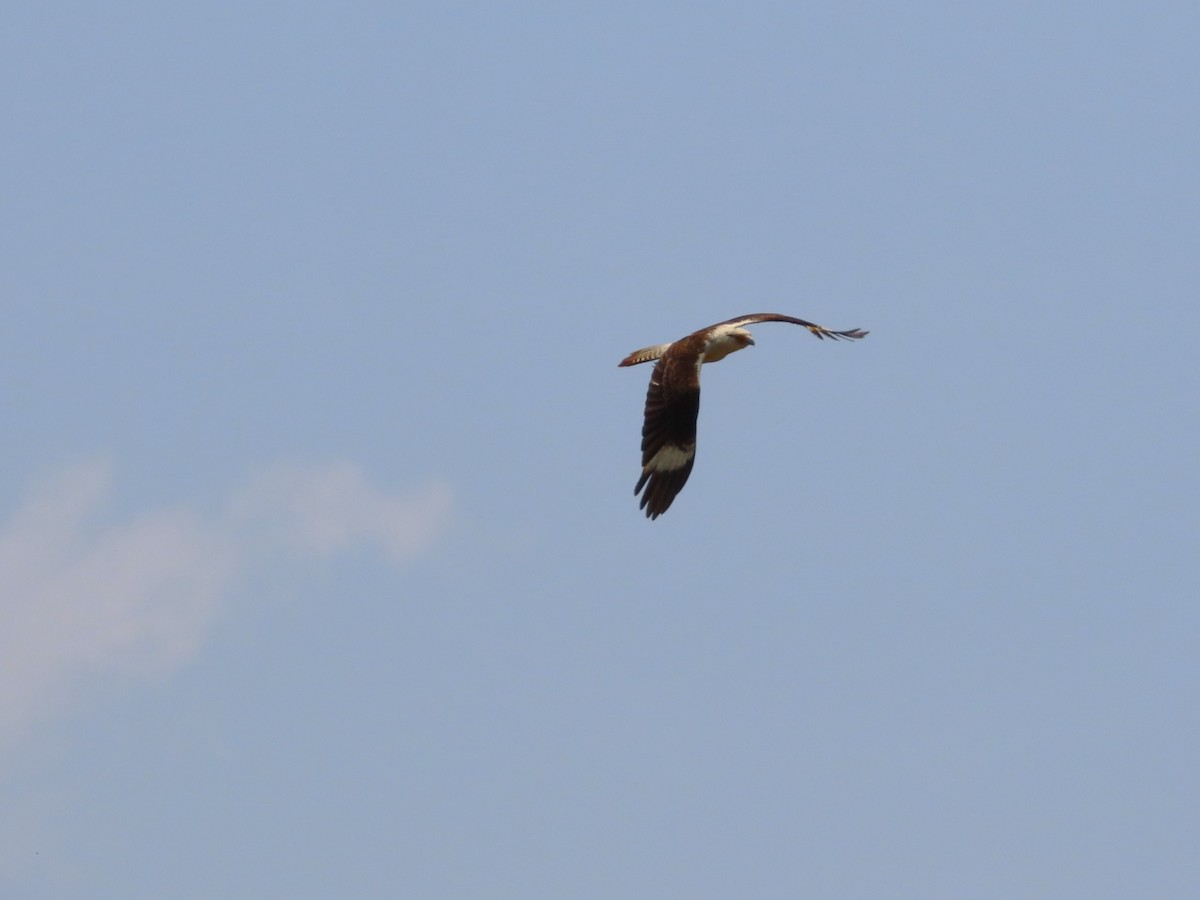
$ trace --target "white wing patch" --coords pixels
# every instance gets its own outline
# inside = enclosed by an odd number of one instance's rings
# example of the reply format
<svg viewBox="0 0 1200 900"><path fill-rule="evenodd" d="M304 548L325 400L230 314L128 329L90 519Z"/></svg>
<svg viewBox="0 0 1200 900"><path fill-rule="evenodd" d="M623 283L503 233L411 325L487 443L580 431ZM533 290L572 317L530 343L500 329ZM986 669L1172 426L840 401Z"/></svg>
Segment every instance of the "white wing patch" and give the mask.
<svg viewBox="0 0 1200 900"><path fill-rule="evenodd" d="M682 468L694 457L695 449L694 444L684 447L669 444L663 446L645 466L645 470L656 471L672 471Z"/></svg>

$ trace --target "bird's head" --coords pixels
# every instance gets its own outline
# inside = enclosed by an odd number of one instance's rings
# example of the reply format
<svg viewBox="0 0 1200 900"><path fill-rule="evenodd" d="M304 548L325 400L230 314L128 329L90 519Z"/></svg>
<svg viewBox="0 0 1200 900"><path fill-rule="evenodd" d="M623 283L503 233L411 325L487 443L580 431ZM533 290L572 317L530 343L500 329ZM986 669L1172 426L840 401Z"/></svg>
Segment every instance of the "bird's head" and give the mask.
<svg viewBox="0 0 1200 900"><path fill-rule="evenodd" d="M739 327L730 331L729 336L732 342L731 347L729 352L733 352L756 344L750 332L744 328Z"/></svg>
<svg viewBox="0 0 1200 900"><path fill-rule="evenodd" d="M734 352L742 349L755 343L749 331L740 327L730 327L726 326L710 335L705 349L704 362L715 362Z"/></svg>

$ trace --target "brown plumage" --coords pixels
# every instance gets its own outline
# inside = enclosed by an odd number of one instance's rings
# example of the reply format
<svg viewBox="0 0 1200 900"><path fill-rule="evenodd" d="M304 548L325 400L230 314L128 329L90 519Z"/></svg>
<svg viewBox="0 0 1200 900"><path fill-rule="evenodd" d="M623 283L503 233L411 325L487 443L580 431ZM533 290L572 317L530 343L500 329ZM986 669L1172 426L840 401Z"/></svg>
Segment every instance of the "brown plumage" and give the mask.
<svg viewBox="0 0 1200 900"><path fill-rule="evenodd" d="M760 313L733 318L697 331L675 342L647 347L629 354L619 365L628 366L656 360L647 395L642 436L642 473L635 487L635 495L642 494L639 506L653 520L666 511L685 484L693 468L700 389L700 368L704 363L715 362L755 342L744 326L764 322L785 322L803 326L820 339L858 339L868 334L863 330L832 331L801 319L774 313Z"/></svg>

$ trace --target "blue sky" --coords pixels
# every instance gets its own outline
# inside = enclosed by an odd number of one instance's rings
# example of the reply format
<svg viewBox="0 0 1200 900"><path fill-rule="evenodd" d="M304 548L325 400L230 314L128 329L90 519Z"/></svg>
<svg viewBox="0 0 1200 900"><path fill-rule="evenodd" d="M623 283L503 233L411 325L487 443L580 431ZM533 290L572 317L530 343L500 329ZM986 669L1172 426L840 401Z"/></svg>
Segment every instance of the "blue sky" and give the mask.
<svg viewBox="0 0 1200 900"><path fill-rule="evenodd" d="M2 189L6 457L0 477L0 887L18 897L838 897L949 898L1197 896L1200 727L1196 332L1200 237L1197 9L1189 3L917 4L147 4L32 3L10 15L0 46L6 129ZM647 368L617 369L625 353L738 314L770 310L872 333L856 345L823 343L788 325L756 326L757 346L706 370L696 470L669 513L649 523L633 497Z"/></svg>

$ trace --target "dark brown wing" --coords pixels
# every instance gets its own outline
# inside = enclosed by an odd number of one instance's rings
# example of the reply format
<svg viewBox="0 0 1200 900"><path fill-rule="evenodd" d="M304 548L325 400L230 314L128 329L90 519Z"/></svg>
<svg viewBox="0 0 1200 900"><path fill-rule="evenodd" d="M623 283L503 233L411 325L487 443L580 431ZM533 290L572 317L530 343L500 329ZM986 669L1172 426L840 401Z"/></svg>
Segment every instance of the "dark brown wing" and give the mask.
<svg viewBox="0 0 1200 900"><path fill-rule="evenodd" d="M732 318L716 325L730 325L741 327L763 322L783 322L795 324L805 327L814 335L820 339L857 339L866 336L868 332L858 329L843 331L833 331L805 320L781 314L771 313L758 313Z"/></svg>
<svg viewBox="0 0 1200 900"><path fill-rule="evenodd" d="M693 468L700 391L699 376L699 353L704 341L690 337L672 345L656 365L652 374L646 400L642 444L642 474L635 487L635 495L642 493L640 504L649 518L654 519L666 511L685 484Z"/></svg>

